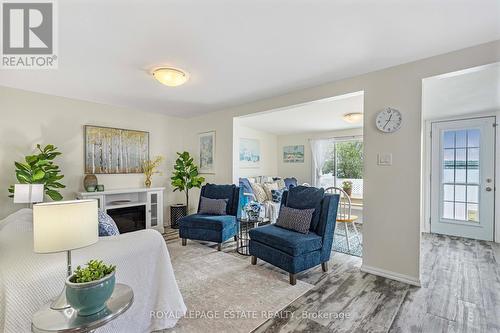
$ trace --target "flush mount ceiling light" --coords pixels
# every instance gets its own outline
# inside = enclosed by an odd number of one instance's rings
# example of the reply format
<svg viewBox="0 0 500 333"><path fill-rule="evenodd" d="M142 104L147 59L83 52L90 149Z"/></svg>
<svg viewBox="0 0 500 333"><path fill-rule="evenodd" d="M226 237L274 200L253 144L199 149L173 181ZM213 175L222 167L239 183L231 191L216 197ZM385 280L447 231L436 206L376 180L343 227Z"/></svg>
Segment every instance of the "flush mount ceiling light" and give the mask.
<svg viewBox="0 0 500 333"><path fill-rule="evenodd" d="M161 67L163 68L158 68L153 71L153 75L156 80L165 85L172 87L179 86L185 83L188 79L187 73L181 70L173 68L165 67Z"/></svg>
<svg viewBox="0 0 500 333"><path fill-rule="evenodd" d="M344 115L343 118L346 122L354 124L359 123L363 121L363 113L357 112L353 113L349 113Z"/></svg>

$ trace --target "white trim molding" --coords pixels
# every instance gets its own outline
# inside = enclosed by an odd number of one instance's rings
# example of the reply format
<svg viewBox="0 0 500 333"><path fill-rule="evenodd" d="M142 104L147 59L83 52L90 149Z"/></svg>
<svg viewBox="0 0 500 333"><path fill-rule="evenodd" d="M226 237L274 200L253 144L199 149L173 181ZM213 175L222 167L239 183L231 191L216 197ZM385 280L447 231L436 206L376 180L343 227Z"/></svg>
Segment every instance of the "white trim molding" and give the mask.
<svg viewBox="0 0 500 333"><path fill-rule="evenodd" d="M420 278L416 278L412 276L402 274L386 270L370 266L365 265L363 264L360 269L363 272L383 277L409 284L414 286L421 287Z"/></svg>

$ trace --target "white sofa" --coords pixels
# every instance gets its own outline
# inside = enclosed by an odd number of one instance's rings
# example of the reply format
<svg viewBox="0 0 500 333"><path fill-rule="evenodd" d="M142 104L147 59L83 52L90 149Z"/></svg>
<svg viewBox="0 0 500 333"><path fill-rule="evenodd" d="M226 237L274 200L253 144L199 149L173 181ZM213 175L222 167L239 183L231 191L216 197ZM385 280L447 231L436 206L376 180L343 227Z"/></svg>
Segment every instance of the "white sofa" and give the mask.
<svg viewBox="0 0 500 333"><path fill-rule="evenodd" d="M177 285L166 245L160 233L153 230L144 230L117 236L103 237L95 245L72 252L73 266L86 263L90 259L101 259L116 266L116 281L131 286L134 292L134 304L125 314L98 330L102 332L138 333L174 327L177 320L185 314L186 307ZM44 254L33 253L32 214L31 209L23 209L0 221L0 331L8 333L30 332L31 316L43 305L59 294L63 287L65 277L66 253ZM159 316L152 316L152 312L160 311L167 315Z"/></svg>

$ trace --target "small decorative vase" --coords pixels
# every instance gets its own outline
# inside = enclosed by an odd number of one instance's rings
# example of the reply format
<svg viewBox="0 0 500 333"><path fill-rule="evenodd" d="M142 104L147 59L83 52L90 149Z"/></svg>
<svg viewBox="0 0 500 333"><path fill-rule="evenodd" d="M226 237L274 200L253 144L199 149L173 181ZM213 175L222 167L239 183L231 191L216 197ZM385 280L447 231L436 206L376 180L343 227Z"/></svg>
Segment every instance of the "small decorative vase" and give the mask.
<svg viewBox="0 0 500 333"><path fill-rule="evenodd" d="M102 311L106 307L106 302L111 296L114 290L115 284L115 271L98 280L85 283L75 283L70 281L74 275L72 275L66 279L66 297L68 302L77 312L79 316L88 316Z"/></svg>
<svg viewBox="0 0 500 333"><path fill-rule="evenodd" d="M147 176L145 182L145 186L148 188L150 188L152 183L150 178L151 177Z"/></svg>
<svg viewBox="0 0 500 333"><path fill-rule="evenodd" d="M85 188L87 192L95 192L96 190L96 186L94 185L90 185Z"/></svg>
<svg viewBox="0 0 500 333"><path fill-rule="evenodd" d="M98 185L98 181L96 176L93 174L89 174L84 177L84 188L86 189L91 186L97 187L96 186Z"/></svg>
<svg viewBox="0 0 500 333"><path fill-rule="evenodd" d="M347 188L343 189L350 198L352 194L352 188Z"/></svg>

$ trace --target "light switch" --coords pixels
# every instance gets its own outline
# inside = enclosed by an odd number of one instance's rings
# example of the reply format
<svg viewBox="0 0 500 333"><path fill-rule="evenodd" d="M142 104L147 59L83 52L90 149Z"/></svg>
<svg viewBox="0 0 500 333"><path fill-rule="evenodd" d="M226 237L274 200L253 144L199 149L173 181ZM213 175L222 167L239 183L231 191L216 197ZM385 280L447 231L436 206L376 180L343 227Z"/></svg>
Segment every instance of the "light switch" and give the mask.
<svg viewBox="0 0 500 333"><path fill-rule="evenodd" d="M378 156L378 165L383 166L391 166L392 164L392 153L379 153Z"/></svg>

